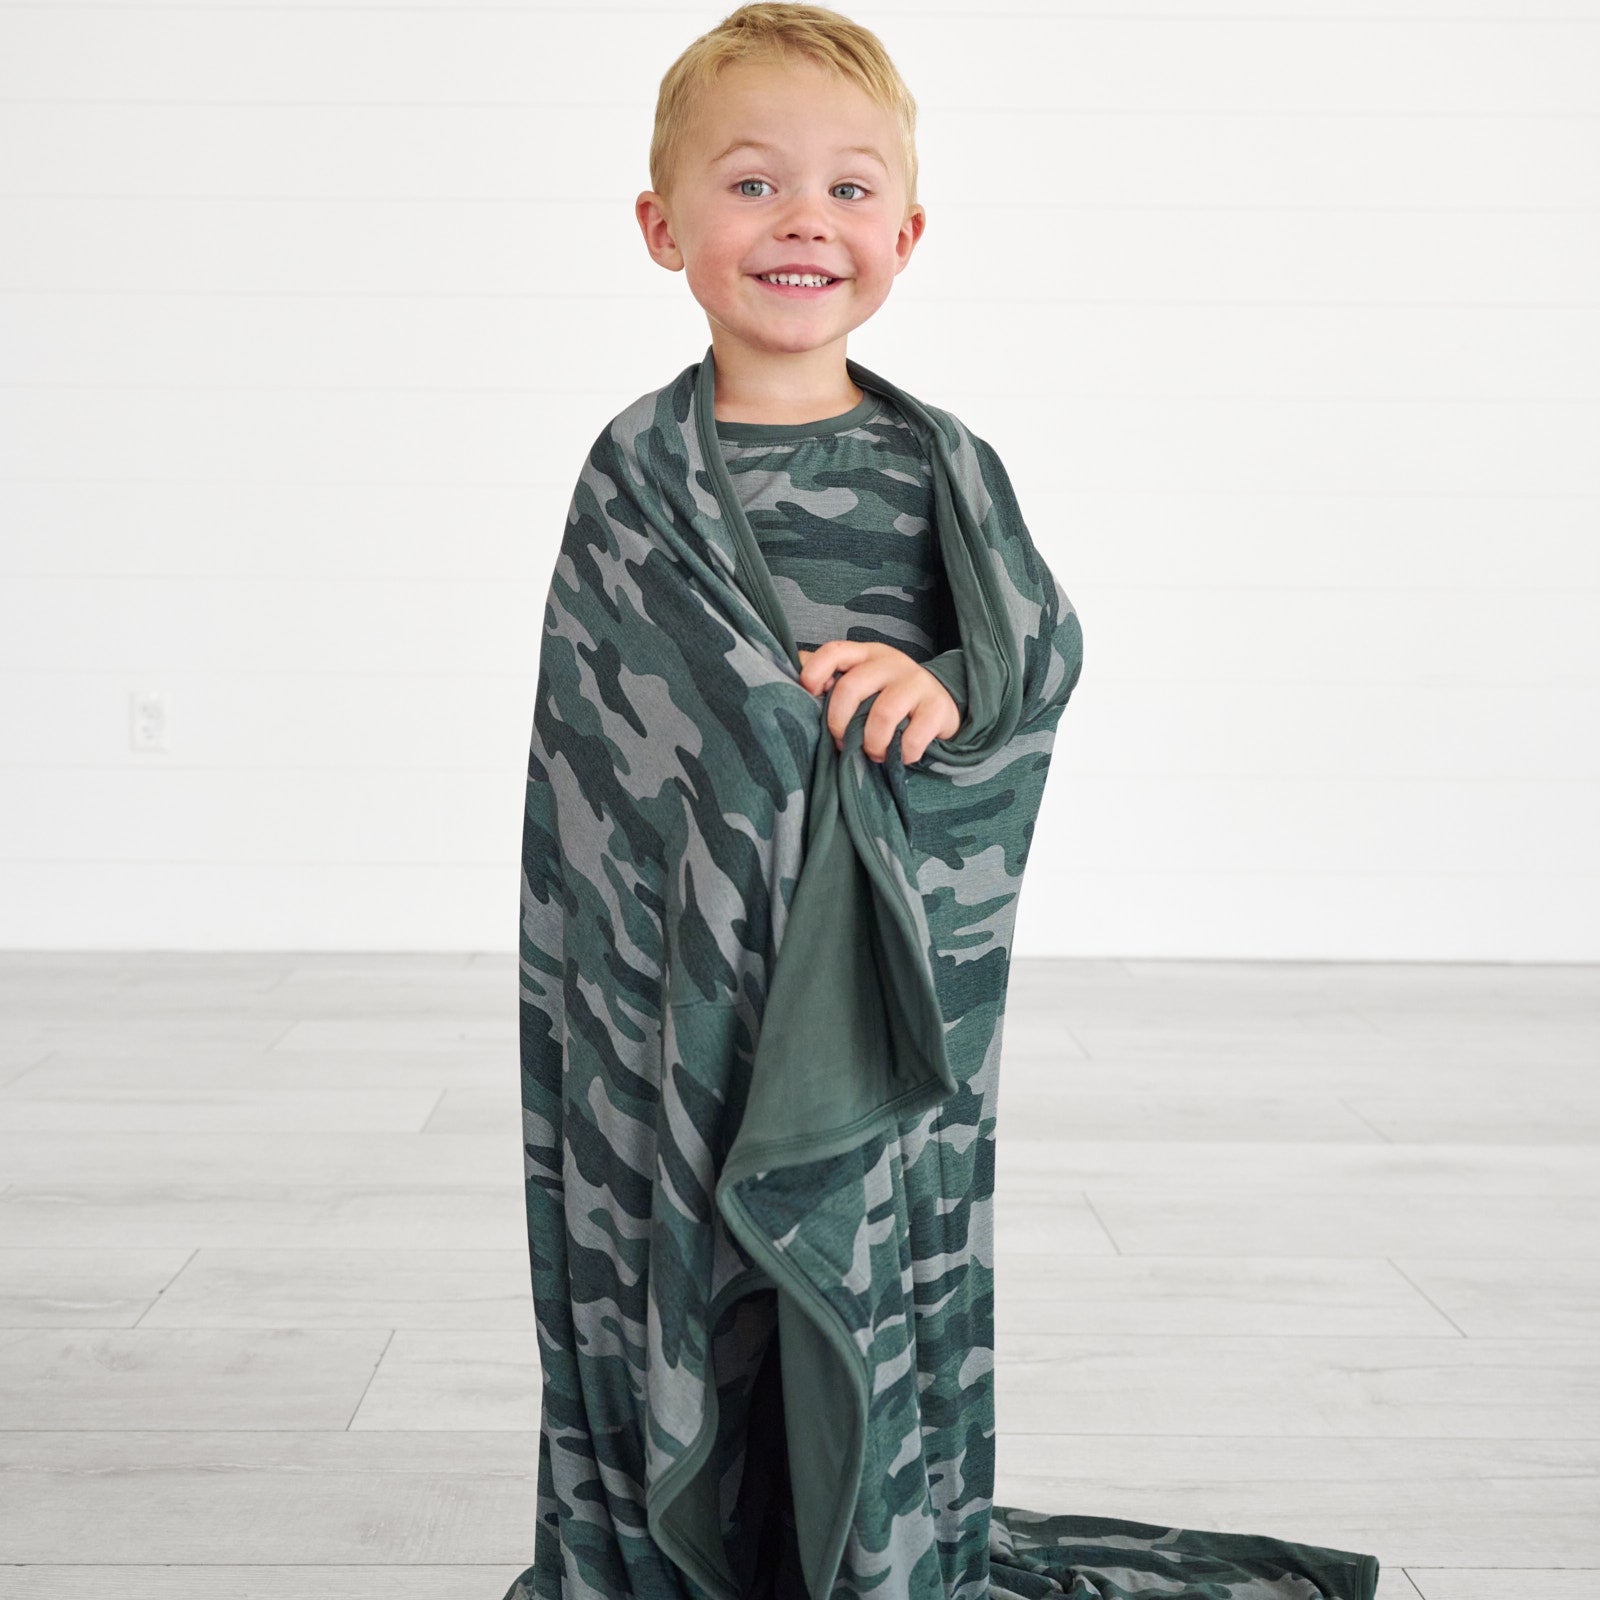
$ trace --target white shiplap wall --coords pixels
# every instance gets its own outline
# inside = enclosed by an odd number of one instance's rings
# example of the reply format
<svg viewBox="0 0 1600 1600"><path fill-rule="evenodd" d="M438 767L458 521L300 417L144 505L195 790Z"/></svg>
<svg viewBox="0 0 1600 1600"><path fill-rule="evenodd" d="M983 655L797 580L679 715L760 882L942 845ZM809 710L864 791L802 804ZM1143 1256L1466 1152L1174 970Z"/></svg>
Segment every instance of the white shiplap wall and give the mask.
<svg viewBox="0 0 1600 1600"><path fill-rule="evenodd" d="M1083 616L1087 664L1063 727L1021 911L1019 953L1581 960L1600 958L1600 603L1600 0L1414 0L1363 9L1279 0L1157 13L1012 1L1002 13L924 1L851 10L885 39L920 101L925 238L885 309L852 337L851 354L962 417L1005 456L1036 538ZM681 281L650 263L633 222L660 73L724 7L0 4L0 686L9 736L0 759L0 946L511 949L525 756L544 592L581 456L607 418L702 355L707 326ZM135 688L170 696L172 749L130 751L128 701Z"/></svg>

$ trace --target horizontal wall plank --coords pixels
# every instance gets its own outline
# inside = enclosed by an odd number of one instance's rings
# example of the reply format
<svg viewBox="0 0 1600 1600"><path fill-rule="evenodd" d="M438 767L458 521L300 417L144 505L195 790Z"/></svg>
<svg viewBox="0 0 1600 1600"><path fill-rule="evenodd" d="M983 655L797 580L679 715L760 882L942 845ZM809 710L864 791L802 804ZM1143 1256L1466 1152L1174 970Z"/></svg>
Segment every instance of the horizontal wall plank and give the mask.
<svg viewBox="0 0 1600 1600"><path fill-rule="evenodd" d="M937 112L953 99L946 63L961 62L959 105L1009 111L1032 105L1111 105L1130 113L1208 106L1257 112L1337 109L1342 112L1593 112L1593 74L1600 57L1593 9L1544 5L1532 16L1505 5L1485 15L1408 16L1403 6L1376 13L1297 15L1293 6L1128 16L1037 5L982 12L969 2L963 8L873 6L854 15L878 31L927 111ZM73 6L0 9L10 65L0 72L0 96L52 100L400 103L608 103L628 107L650 100L665 64L715 19L669 5L625 7L626 26L607 30L604 53L592 49L600 7L232 7L105 7L87 32Z"/></svg>
<svg viewBox="0 0 1600 1600"><path fill-rule="evenodd" d="M1595 117L1373 114L1152 111L1144 114L1025 107L987 111L932 108L918 117L919 198L932 209L943 197L979 193L990 203L1028 209L1042 183L1057 202L1187 206L1593 207L1600 202L1600 178L1590 154ZM0 195L341 196L590 199L603 178L625 215L647 182L654 95L637 103L564 106L376 106L235 104L127 105L0 102ZM532 159L533 151L583 150L583 160Z"/></svg>

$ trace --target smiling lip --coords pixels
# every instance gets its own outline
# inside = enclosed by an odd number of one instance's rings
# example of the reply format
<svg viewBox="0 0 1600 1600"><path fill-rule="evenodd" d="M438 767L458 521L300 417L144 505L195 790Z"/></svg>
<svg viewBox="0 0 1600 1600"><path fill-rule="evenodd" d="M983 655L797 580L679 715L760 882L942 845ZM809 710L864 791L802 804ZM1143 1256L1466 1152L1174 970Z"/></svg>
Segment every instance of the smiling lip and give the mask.
<svg viewBox="0 0 1600 1600"><path fill-rule="evenodd" d="M845 279L835 276L829 284L817 286L778 284L769 282L758 274L751 274L752 278L770 291L792 297L814 297L824 295L835 289ZM805 268L779 268L770 270L777 272L816 272L823 276L819 269Z"/></svg>

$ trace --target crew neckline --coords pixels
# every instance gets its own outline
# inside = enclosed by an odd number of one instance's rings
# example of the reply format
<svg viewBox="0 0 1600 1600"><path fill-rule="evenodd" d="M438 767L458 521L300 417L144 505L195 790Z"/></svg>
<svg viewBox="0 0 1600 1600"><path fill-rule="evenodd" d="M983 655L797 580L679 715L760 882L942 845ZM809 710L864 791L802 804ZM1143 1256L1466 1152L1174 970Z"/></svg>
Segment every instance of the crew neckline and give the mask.
<svg viewBox="0 0 1600 1600"><path fill-rule="evenodd" d="M877 407L880 399L868 389L860 402L845 412L828 417L800 423L768 424L729 420L714 420L718 438L731 442L776 443L831 435L861 424Z"/></svg>

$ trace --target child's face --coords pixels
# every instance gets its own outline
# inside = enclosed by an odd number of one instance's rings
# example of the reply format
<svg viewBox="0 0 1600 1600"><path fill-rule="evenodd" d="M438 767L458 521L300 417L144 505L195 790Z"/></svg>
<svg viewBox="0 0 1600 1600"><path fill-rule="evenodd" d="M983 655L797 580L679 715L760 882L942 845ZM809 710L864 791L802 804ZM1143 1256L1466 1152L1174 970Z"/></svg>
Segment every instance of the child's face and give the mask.
<svg viewBox="0 0 1600 1600"><path fill-rule="evenodd" d="M635 207L651 253L664 267L685 270L690 288L716 331L766 355L802 353L837 343L881 306L926 223L922 206L907 209L896 122L857 86L808 61L775 66L741 65L725 69L712 86L683 148L669 198L649 190ZM811 263L837 280L822 289L771 287L757 276L792 263ZM869 146L882 155L880 161L849 146ZM727 147L751 140L771 148Z"/></svg>

